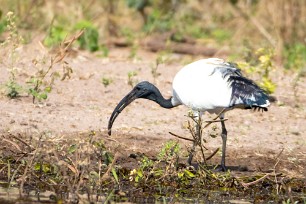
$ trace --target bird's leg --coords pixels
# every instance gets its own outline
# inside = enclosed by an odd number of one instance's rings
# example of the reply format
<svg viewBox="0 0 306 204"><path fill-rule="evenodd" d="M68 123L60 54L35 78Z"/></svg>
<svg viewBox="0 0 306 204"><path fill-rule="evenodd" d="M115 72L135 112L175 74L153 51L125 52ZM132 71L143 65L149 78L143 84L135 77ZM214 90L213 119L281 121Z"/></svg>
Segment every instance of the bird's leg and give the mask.
<svg viewBox="0 0 306 204"><path fill-rule="evenodd" d="M223 121L224 117L223 113L220 117L221 121L222 131L221 135L222 139L222 152L221 165L221 169L222 171L226 171L225 161L226 149L227 133L226 127L225 126L225 122Z"/></svg>

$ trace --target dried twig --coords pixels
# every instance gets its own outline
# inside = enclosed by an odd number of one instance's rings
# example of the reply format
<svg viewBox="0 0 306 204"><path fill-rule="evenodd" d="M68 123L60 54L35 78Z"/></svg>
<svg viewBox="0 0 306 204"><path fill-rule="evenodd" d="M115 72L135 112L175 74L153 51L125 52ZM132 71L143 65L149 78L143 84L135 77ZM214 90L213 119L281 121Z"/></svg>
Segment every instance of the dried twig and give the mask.
<svg viewBox="0 0 306 204"><path fill-rule="evenodd" d="M236 177L235 178L243 187L247 188L252 185L259 183L259 182L264 180L266 178L270 176L280 176L281 174L282 173L276 174L272 173L268 173L266 174L260 178L254 181L246 183L241 180L240 178Z"/></svg>
<svg viewBox="0 0 306 204"><path fill-rule="evenodd" d="M168 133L175 137L185 140L194 142L194 139L192 139L180 136L171 132Z"/></svg>
<svg viewBox="0 0 306 204"><path fill-rule="evenodd" d="M276 157L275 160L276 161L273 168L274 178L276 185L276 190L278 196L279 193L279 185L276 174L276 167L280 161L279 157L280 157L283 152L284 148L282 148L282 149Z"/></svg>
<svg viewBox="0 0 306 204"><path fill-rule="evenodd" d="M247 188L252 185L256 184L263 180L267 177L273 175L270 173L268 173L266 174L260 178L252 182L246 183L241 180L242 179L236 178L239 183L245 188Z"/></svg>
<svg viewBox="0 0 306 204"><path fill-rule="evenodd" d="M20 138L15 136L16 135L10 134L10 138L11 137L17 140L25 145L31 149L31 151L35 150L32 146ZM22 136L20 134L17 135Z"/></svg>
<svg viewBox="0 0 306 204"><path fill-rule="evenodd" d="M19 145L12 141L5 138L2 139L2 140L8 143L9 143L15 147L18 151L23 152L19 146Z"/></svg>
<svg viewBox="0 0 306 204"><path fill-rule="evenodd" d="M210 160L219 150L221 148L217 148L211 155L206 158L206 160Z"/></svg>
<svg viewBox="0 0 306 204"><path fill-rule="evenodd" d="M40 148L41 143L42 135L41 135L38 141L37 147L35 149L34 153L31 158L30 161L31 162L28 162L26 166L23 174L20 179L21 181L20 187L19 188L19 192L21 198L23 194L23 190L24 184L26 180L26 176L28 172L29 167L31 167L34 160L38 151L39 146Z"/></svg>

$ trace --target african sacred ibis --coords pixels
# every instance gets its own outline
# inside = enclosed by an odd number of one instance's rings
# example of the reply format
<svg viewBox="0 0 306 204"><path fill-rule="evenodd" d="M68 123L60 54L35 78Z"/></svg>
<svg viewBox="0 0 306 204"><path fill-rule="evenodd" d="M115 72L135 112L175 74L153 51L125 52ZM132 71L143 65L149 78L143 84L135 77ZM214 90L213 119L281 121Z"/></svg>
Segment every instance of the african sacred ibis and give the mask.
<svg viewBox="0 0 306 204"><path fill-rule="evenodd" d="M166 100L161 94L157 87L146 81L141 82L136 85L131 92L126 95L119 103L114 110L109 120L108 127L108 134L111 135L111 129L114 122L119 113L135 99L140 98L151 100L159 104L161 107L169 109L183 104L187 106L197 113L202 114L206 111L210 113L214 113L218 114L222 112L220 115L222 131L221 135L222 139L222 151L221 166L222 170L225 170L225 157L227 136L227 132L223 118L225 112L235 108L248 109L260 109L266 111L270 103L268 95L258 86L251 80L244 77L238 68L233 64L217 58L209 58L196 61L183 67L176 75L173 81L173 96Z"/></svg>

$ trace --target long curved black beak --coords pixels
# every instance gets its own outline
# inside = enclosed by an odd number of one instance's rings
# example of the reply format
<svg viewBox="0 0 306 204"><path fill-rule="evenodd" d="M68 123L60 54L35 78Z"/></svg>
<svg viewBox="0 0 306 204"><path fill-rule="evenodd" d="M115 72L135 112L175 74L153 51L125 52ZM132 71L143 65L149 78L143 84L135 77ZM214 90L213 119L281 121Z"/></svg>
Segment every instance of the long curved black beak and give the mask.
<svg viewBox="0 0 306 204"><path fill-rule="evenodd" d="M139 89L134 88L133 90L122 99L116 107L111 115L111 116L108 123L108 135L111 135L111 129L114 122L117 117L125 107L126 107L133 101L141 96Z"/></svg>

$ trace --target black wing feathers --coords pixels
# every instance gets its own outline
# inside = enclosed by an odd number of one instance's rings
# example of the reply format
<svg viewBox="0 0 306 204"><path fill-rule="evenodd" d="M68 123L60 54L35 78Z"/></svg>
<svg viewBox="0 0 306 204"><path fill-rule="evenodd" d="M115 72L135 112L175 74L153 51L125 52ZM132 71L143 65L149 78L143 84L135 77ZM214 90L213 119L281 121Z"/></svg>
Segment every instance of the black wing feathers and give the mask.
<svg viewBox="0 0 306 204"><path fill-rule="evenodd" d="M228 80L229 85L232 89L232 94L230 102L230 106L234 107L235 106L239 106L243 105L245 109L255 109L267 111L267 108L266 108L268 101L269 98L265 91L259 87L256 83L251 80L244 77L241 72L240 69L236 68L235 64L229 63L228 63L221 67L215 68L221 72L223 79L228 78L227 82Z"/></svg>
<svg viewBox="0 0 306 204"><path fill-rule="evenodd" d="M261 109L265 111L267 111L267 107L261 107L266 105L268 100L268 96L265 92L264 90L263 90L251 80L248 79L242 76L231 76L227 79L229 83L232 88L231 105L233 106L243 104L245 105L245 108L256 108Z"/></svg>

